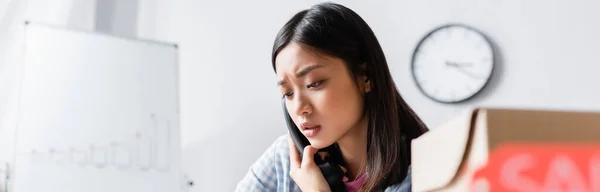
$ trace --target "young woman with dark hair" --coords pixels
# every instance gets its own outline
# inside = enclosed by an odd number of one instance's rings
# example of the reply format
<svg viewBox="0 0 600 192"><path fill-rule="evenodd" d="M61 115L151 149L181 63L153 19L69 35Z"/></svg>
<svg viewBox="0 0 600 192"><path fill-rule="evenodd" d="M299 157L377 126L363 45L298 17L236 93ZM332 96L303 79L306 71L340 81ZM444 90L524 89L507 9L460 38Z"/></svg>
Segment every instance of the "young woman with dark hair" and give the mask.
<svg viewBox="0 0 600 192"><path fill-rule="evenodd" d="M276 36L272 53L272 66L279 80L278 84L291 118L311 144L304 148L302 158L288 135L282 136L275 141L250 168L244 179L238 183L236 191L331 191L326 180L313 160L313 155L320 149L336 144L341 152L344 162L342 166L345 173L344 182L346 191L411 191L410 168L410 141L429 130L402 98L393 81L384 53L373 31L358 14L344 6L333 3L320 3L296 14L287 22Z"/></svg>

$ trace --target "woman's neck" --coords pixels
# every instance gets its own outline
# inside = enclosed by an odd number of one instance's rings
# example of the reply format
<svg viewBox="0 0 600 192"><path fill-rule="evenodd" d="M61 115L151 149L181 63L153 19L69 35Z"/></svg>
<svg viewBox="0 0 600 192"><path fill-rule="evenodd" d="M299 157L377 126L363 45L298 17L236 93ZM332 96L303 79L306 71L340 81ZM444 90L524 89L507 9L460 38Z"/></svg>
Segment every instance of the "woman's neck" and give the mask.
<svg viewBox="0 0 600 192"><path fill-rule="evenodd" d="M368 119L366 115L357 125L349 130L338 142L340 148L344 159L347 164L346 169L350 180L353 180L357 178L361 175L365 173L366 169L367 161L367 150L366 146L367 142L367 125Z"/></svg>

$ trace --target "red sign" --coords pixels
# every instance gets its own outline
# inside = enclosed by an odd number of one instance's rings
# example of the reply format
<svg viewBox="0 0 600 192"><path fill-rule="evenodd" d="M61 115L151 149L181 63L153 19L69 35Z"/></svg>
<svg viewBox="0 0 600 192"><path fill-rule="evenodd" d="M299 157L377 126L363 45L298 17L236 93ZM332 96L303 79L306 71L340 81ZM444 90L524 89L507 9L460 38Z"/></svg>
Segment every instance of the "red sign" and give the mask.
<svg viewBox="0 0 600 192"><path fill-rule="evenodd" d="M496 149L490 154L487 165L475 173L471 185L471 191L476 192L580 192L600 192L600 144L593 144L588 145L584 144L506 144Z"/></svg>

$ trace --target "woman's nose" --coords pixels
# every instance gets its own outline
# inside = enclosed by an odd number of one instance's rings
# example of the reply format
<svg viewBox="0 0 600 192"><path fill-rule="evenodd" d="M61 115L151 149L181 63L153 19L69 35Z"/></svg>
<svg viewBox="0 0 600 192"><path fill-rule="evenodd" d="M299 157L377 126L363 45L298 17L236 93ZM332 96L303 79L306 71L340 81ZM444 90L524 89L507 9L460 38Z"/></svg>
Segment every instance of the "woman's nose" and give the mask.
<svg viewBox="0 0 600 192"><path fill-rule="evenodd" d="M297 116L301 116L305 117L311 114L312 112L312 108L309 102L304 98L297 98L295 107L296 112L295 112Z"/></svg>

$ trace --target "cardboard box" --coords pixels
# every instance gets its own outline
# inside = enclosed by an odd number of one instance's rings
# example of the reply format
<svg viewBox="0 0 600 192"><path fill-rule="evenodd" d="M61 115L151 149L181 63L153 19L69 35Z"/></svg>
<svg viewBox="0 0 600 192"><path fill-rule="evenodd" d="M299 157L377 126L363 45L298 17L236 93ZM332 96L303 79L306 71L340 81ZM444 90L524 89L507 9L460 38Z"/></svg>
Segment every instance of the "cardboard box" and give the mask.
<svg viewBox="0 0 600 192"><path fill-rule="evenodd" d="M452 120L412 141L412 189L417 192L442 191L532 191L600 191L600 113L587 112L538 110L492 109L476 109Z"/></svg>

